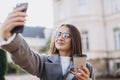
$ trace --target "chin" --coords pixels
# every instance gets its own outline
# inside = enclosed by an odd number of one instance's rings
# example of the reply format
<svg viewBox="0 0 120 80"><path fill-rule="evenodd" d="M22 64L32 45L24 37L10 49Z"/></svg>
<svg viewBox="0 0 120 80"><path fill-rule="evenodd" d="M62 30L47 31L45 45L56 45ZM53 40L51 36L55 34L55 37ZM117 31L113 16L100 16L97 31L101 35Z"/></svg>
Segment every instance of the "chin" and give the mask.
<svg viewBox="0 0 120 80"><path fill-rule="evenodd" d="M60 48L62 47L57 47L58 50L64 50L63 46L62 48Z"/></svg>
<svg viewBox="0 0 120 80"><path fill-rule="evenodd" d="M63 48L56 48L59 50L63 50Z"/></svg>

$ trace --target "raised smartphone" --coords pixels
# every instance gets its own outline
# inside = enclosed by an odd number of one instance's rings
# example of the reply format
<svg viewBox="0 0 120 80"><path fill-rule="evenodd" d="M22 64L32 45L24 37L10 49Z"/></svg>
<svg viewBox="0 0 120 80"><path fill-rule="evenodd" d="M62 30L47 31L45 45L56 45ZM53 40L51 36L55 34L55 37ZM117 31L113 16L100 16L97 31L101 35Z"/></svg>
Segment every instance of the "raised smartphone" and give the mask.
<svg viewBox="0 0 120 80"><path fill-rule="evenodd" d="M24 26L18 26L14 28L11 32L12 33L22 33L24 28ZM27 6L28 8L28 3L20 3L16 4L16 7L14 8L18 8L22 6ZM21 11L22 12L26 12L27 10L27 8Z"/></svg>

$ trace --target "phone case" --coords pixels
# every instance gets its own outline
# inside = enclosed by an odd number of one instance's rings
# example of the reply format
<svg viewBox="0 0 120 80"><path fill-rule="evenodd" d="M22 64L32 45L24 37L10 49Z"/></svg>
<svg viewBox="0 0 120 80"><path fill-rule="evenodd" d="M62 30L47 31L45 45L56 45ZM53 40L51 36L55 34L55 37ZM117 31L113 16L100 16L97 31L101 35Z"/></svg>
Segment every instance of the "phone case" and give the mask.
<svg viewBox="0 0 120 80"><path fill-rule="evenodd" d="M12 33L22 33L24 28L24 26L18 26L14 28L11 32ZM20 3L15 5L17 6L14 8L18 8L22 6L28 6L28 3ZM22 10L22 12L26 12L27 11L27 7L26 9Z"/></svg>

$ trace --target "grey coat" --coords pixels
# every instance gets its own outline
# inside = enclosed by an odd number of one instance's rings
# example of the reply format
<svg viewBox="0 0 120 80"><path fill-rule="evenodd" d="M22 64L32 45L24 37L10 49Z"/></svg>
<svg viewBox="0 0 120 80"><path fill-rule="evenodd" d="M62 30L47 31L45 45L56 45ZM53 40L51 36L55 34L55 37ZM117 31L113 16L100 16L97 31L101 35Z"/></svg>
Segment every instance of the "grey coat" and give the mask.
<svg viewBox="0 0 120 80"><path fill-rule="evenodd" d="M75 76L73 74L69 73L71 71L69 70L73 67L72 60L67 72L66 71L66 75L63 75L62 72L62 68L60 62L60 58L58 54L55 54L51 56L38 54L37 52L33 52L32 49L31 51L28 45L23 38L22 39L20 35L17 35L13 41L9 44L2 46L2 48L6 50L12 54L12 58L14 62L20 66L28 72L39 77L41 80L77 80L75 79L71 79ZM93 69L92 72L91 76L92 80L96 80L94 78ZM71 76L67 76L68 74L72 75ZM65 78L67 77L67 79Z"/></svg>

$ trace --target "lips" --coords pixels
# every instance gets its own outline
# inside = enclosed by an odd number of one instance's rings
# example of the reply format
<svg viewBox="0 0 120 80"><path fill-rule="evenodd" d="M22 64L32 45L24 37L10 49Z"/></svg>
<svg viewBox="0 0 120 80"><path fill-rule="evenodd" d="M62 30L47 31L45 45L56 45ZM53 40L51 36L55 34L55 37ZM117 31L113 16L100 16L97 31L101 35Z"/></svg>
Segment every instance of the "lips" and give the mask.
<svg viewBox="0 0 120 80"><path fill-rule="evenodd" d="M65 45L62 43L56 43L59 45Z"/></svg>
<svg viewBox="0 0 120 80"><path fill-rule="evenodd" d="M64 43L60 41L57 41L57 44L60 45L64 45Z"/></svg>

